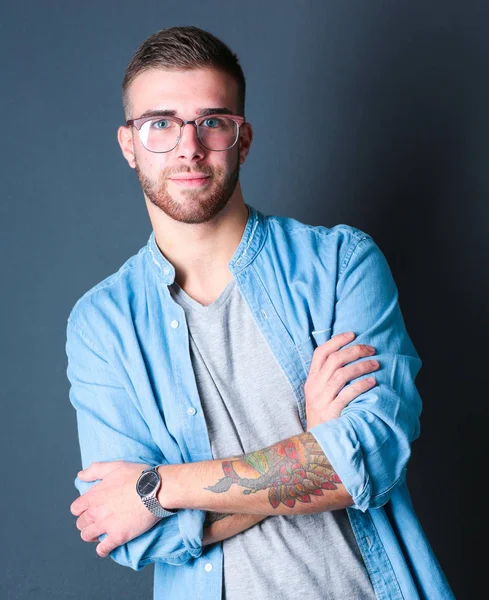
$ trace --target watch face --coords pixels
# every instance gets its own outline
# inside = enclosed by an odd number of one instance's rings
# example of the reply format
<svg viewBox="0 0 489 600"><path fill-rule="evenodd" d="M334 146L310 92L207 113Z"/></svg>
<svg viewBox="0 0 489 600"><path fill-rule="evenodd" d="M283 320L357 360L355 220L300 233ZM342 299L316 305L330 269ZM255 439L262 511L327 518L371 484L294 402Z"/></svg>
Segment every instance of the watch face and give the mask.
<svg viewBox="0 0 489 600"><path fill-rule="evenodd" d="M152 493L156 489L158 485L160 480L158 474L153 471L149 471L142 474L138 482L137 491L140 496L146 496Z"/></svg>

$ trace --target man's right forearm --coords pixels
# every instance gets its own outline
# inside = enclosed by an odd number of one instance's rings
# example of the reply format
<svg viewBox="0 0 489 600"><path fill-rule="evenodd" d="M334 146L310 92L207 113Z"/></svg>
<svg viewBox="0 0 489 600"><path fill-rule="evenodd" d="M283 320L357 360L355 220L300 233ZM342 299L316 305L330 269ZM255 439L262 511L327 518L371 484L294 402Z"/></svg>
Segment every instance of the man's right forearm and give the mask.
<svg viewBox="0 0 489 600"><path fill-rule="evenodd" d="M266 515L242 514L221 513L207 511L206 518L204 523L203 538L203 546L204 546L227 539L249 528L268 517Z"/></svg>

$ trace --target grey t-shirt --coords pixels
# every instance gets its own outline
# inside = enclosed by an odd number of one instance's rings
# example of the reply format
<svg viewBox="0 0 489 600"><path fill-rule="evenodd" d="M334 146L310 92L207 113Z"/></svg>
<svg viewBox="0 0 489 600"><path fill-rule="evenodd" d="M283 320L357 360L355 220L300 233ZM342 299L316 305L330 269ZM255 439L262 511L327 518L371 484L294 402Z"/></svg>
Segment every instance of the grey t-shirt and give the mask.
<svg viewBox="0 0 489 600"><path fill-rule="evenodd" d="M171 296L184 310L189 331L191 359L210 439L214 459L235 456L264 448L291 436L303 433L295 397L287 379L264 337L259 330L234 278L216 300L206 307L194 300L175 281L170 287ZM295 516L271 516L243 532L223 541L223 599L228 600L242 600L246 598L257 600L296 600L299 596L312 600L375 600L375 595L348 518L347 511L343 510Z"/></svg>

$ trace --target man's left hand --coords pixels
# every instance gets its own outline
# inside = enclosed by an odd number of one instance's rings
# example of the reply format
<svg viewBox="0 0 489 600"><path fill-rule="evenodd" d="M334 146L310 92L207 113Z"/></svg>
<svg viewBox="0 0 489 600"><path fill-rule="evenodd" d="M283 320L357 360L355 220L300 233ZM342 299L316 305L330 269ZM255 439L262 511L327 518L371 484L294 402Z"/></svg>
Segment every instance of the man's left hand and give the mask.
<svg viewBox="0 0 489 600"><path fill-rule="evenodd" d="M151 465L121 461L111 462L94 462L86 469L78 473L78 478L86 482L101 480L75 500L70 507L71 513L78 517L76 525L81 532L81 538L88 542L98 542L98 536L106 533L107 537L97 545L96 552L101 557L106 557L115 548L142 534L153 527L160 519L152 514L144 505L136 490L136 483L142 471Z"/></svg>

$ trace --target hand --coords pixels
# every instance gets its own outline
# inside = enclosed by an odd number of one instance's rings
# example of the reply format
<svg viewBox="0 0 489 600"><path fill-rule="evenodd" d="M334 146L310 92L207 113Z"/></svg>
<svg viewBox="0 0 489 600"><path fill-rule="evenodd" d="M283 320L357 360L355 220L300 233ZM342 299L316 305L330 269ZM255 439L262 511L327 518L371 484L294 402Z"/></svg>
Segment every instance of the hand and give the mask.
<svg viewBox="0 0 489 600"><path fill-rule="evenodd" d="M374 355L375 349L362 344L357 344L341 350L339 349L356 338L353 332L336 335L326 342L318 346L314 351L309 373L304 388L308 431L314 426L340 416L342 409L360 394L375 386L377 381L370 382L365 378L345 387L346 383L361 375L378 369L379 365L375 365L370 361L361 361L349 366L342 366L362 357Z"/></svg>
<svg viewBox="0 0 489 600"><path fill-rule="evenodd" d="M70 510L75 516L79 516L76 523L77 528L81 531L81 538L88 542L98 542L98 535L107 534L106 538L97 545L96 551L99 556L106 557L115 548L140 535L154 526L161 519L156 517L145 507L136 491L136 483L142 471L151 465L121 461L112 462L94 462L86 469L78 474L79 480L88 481L103 480L94 485L71 504Z"/></svg>

